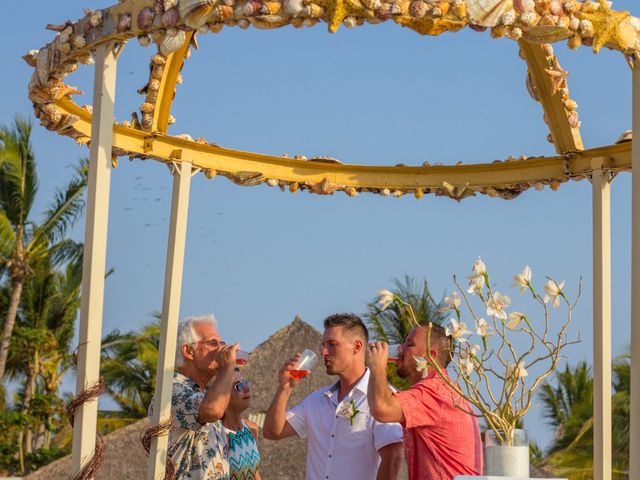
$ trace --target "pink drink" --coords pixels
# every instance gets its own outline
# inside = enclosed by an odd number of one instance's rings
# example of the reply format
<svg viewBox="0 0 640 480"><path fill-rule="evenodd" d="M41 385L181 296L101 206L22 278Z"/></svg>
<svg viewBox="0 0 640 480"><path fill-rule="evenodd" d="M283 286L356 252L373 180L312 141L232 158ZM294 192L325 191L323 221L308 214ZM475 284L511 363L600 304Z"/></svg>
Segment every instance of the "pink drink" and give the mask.
<svg viewBox="0 0 640 480"><path fill-rule="evenodd" d="M310 373L310 370L289 370L288 372L290 376L294 379L300 380L306 376Z"/></svg>

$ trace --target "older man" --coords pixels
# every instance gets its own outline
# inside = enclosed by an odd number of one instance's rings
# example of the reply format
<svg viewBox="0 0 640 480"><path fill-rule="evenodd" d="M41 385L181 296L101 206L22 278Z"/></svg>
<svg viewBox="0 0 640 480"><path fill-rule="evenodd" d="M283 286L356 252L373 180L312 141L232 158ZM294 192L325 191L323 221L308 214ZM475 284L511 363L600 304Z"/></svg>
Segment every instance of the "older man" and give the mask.
<svg viewBox="0 0 640 480"><path fill-rule="evenodd" d="M369 379L369 372L365 365L365 355L369 333L360 318L353 314L336 314L325 319L321 352L327 373L338 376L338 380L335 384L311 393L300 403L287 412L287 403L294 387L299 382L290 375L300 357L299 354L285 363L279 374L277 391L266 416L263 433L266 439L278 440L296 435L301 438L308 438L306 480L393 480L397 478L402 458L402 433L399 424L381 424L371 416L367 402L367 386Z"/></svg>
<svg viewBox="0 0 640 480"><path fill-rule="evenodd" d="M218 479L229 480L226 434L220 420L227 408L234 379L237 344L227 345L221 340L214 316L187 317L179 324L176 357L176 370L173 383L171 416L172 424L169 439L169 456L176 467L176 480Z"/></svg>
<svg viewBox="0 0 640 480"><path fill-rule="evenodd" d="M368 390L369 405L372 415L380 422L400 422L404 429L404 444L410 480L449 480L458 475L482 475L482 449L477 419L466 412L471 412L470 406L448 386L435 369L428 367L426 378L417 368L416 357L427 358L426 327L417 327L412 330L399 350L397 369L399 376L408 379L412 386L407 391L393 392L386 384L386 369L388 354L388 345L382 342L373 343L370 348L369 359L371 374ZM445 375L447 366L451 360L450 341L443 327L431 325L429 354Z"/></svg>

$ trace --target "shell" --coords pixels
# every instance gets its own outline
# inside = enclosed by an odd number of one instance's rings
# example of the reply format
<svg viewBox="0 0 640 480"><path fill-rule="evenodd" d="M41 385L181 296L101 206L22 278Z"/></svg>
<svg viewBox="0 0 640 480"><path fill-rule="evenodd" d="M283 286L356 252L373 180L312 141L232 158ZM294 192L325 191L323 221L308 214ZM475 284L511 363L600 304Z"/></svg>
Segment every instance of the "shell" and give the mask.
<svg viewBox="0 0 640 480"><path fill-rule="evenodd" d="M264 14L269 15L278 15L282 8L282 3L278 1L264 1L263 6Z"/></svg>
<svg viewBox="0 0 640 480"><path fill-rule="evenodd" d="M424 17L427 12L429 8L425 2L421 0L417 0L412 2L409 9L410 13L413 17L420 18Z"/></svg>
<svg viewBox="0 0 640 480"><path fill-rule="evenodd" d="M212 11L216 4L216 0L181 0L179 4L179 12L182 19L184 20L185 24L192 28L197 29L205 23L208 16Z"/></svg>
<svg viewBox="0 0 640 480"><path fill-rule="evenodd" d="M348 16L343 19L343 25L347 28L353 28L357 26L357 20L356 18L352 16Z"/></svg>
<svg viewBox="0 0 640 480"><path fill-rule="evenodd" d="M535 10L542 16L547 14L550 12L551 4L551 0L536 0L536 5Z"/></svg>
<svg viewBox="0 0 640 480"><path fill-rule="evenodd" d="M580 6L577 1L578 0L566 0L563 4L564 10L569 13L574 13L579 10Z"/></svg>
<svg viewBox="0 0 640 480"><path fill-rule="evenodd" d="M467 12L470 22L476 25L488 27L493 27L497 25L501 19L502 15L513 8L513 0L467 0Z"/></svg>
<svg viewBox="0 0 640 480"><path fill-rule="evenodd" d="M570 127L574 128L578 128L580 127L580 123L578 113L574 110L567 117Z"/></svg>
<svg viewBox="0 0 640 480"><path fill-rule="evenodd" d="M210 22L209 27L210 32L215 33L219 33L222 29L224 25L225 24L219 23L211 23Z"/></svg>
<svg viewBox="0 0 640 480"><path fill-rule="evenodd" d="M539 17L535 12L531 11L523 13L520 17L520 19L521 23L527 26L532 26L536 24L539 18Z"/></svg>
<svg viewBox="0 0 640 480"><path fill-rule="evenodd" d="M153 9L149 7L145 7L145 8L141 10L138 16L137 21L138 28L142 30L147 30L153 25L154 13Z"/></svg>
<svg viewBox="0 0 640 480"><path fill-rule="evenodd" d="M180 19L180 14L176 8L172 8L165 11L161 18L162 25L167 28L174 27L177 25Z"/></svg>
<svg viewBox="0 0 640 480"><path fill-rule="evenodd" d="M186 40L186 35L184 31L180 30L174 35L167 34L164 38L160 44L159 49L162 54L166 56L180 49L184 44Z"/></svg>
<svg viewBox="0 0 640 480"><path fill-rule="evenodd" d="M566 99L564 102L564 107L569 111L573 111L577 109L578 105L574 100L570 99Z"/></svg>
<svg viewBox="0 0 640 480"><path fill-rule="evenodd" d="M48 48L43 48L38 51L36 62L36 71L41 84L44 85L47 83L49 76L49 53Z"/></svg>
<svg viewBox="0 0 640 480"><path fill-rule="evenodd" d="M166 11L177 6L178 2L178 0L163 0L163 2L164 10Z"/></svg>
<svg viewBox="0 0 640 480"><path fill-rule="evenodd" d="M233 11L233 7L226 5L218 5L215 9L214 13L216 18L224 21L229 19L233 17L234 12Z"/></svg>
<svg viewBox="0 0 640 480"><path fill-rule="evenodd" d="M564 14L564 8L563 4L561 0L551 0L550 5L550 12L552 15L561 16Z"/></svg>
<svg viewBox="0 0 640 480"><path fill-rule="evenodd" d="M263 8L263 4L262 4L261 0L248 0L243 6L241 10L244 15L249 16L247 17L258 15L262 12Z"/></svg>
<svg viewBox="0 0 640 480"><path fill-rule="evenodd" d="M533 0L513 0L513 4L514 8L517 13L524 13L529 11L533 11L535 8L535 1Z"/></svg>
<svg viewBox="0 0 640 480"><path fill-rule="evenodd" d="M304 8L303 0L285 0L283 6L285 14L290 15L288 16L296 17L301 14Z"/></svg>
<svg viewBox="0 0 640 480"><path fill-rule="evenodd" d="M124 32L129 30L131 26L131 14L129 13L123 13L118 16L118 19L116 27L117 32L120 33Z"/></svg>
<svg viewBox="0 0 640 480"><path fill-rule="evenodd" d="M139 45L143 47L143 48L149 46L151 42L151 38L147 35L141 35L137 37L137 38Z"/></svg>
<svg viewBox="0 0 640 480"><path fill-rule="evenodd" d="M465 19L467 14L467 12L466 3L457 1L456 1L451 5L451 10L455 16L459 19Z"/></svg>

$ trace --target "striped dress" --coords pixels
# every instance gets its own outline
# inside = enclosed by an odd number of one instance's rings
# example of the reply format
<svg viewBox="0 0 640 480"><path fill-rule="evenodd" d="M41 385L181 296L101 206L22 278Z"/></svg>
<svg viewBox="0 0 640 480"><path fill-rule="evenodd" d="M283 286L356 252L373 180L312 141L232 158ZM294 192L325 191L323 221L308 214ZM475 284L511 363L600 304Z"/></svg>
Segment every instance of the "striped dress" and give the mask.
<svg viewBox="0 0 640 480"><path fill-rule="evenodd" d="M229 475L230 480L254 480L258 471L260 460L260 455L255 438L246 424L242 419L242 427L238 432L224 427L228 437Z"/></svg>

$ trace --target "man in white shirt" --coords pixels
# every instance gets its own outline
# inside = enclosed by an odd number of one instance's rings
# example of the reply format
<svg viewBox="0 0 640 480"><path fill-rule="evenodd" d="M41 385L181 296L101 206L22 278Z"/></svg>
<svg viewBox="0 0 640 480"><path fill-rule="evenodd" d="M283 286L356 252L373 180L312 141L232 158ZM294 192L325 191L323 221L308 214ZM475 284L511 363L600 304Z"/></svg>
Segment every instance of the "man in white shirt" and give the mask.
<svg viewBox="0 0 640 480"><path fill-rule="evenodd" d="M301 438L308 438L306 480L397 480L402 458L402 430L400 425L379 423L370 415L367 398L369 371L365 365L365 354L368 343L368 331L360 318L353 314L334 314L325 319L321 353L327 373L338 376L338 381L333 385L313 392L299 404L287 411L287 403L294 387L300 380L293 379L289 373L296 365L300 354L287 361L279 372L279 385L266 416L263 433L266 439L279 440L296 435Z"/></svg>

